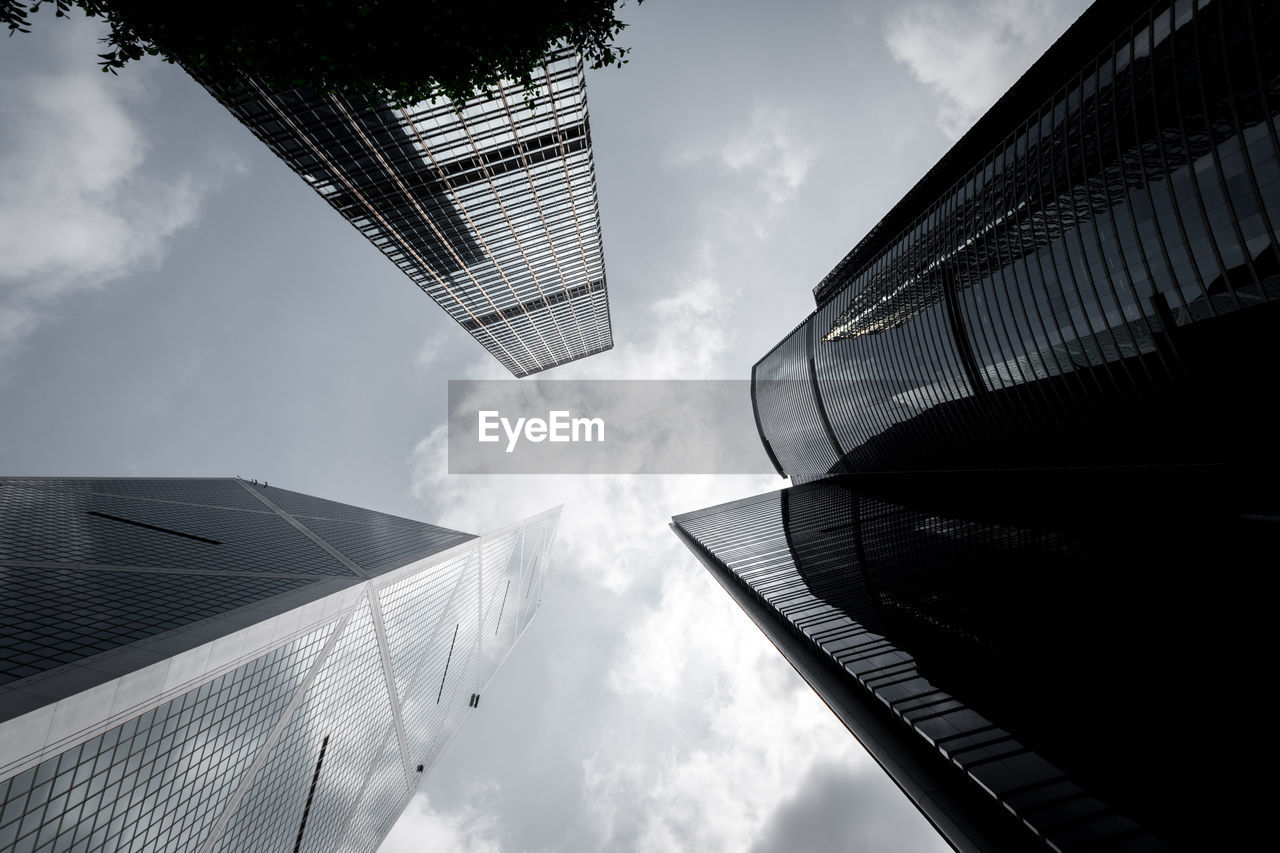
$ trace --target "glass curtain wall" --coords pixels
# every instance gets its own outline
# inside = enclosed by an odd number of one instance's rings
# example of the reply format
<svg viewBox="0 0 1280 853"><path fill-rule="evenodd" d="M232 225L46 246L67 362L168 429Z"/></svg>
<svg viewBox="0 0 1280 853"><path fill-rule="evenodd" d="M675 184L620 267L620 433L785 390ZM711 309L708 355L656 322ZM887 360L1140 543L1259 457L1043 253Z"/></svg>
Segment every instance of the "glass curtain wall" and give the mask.
<svg viewBox="0 0 1280 853"><path fill-rule="evenodd" d="M780 346L757 365L758 382L788 373L774 363L811 352L816 393L791 393L808 414L762 412L762 430L788 474L813 475L841 469L878 470L994 464L1095 464L1113 462L1220 461L1227 412L1249 417L1271 353L1263 341L1274 333L1280 289L1280 149L1277 145L1277 113L1280 108L1280 10L1274 2L1181 0L1157 4L1132 22L1124 20L1110 44L1045 95L1043 106L1011 128L980 122L972 134L991 141L985 157L958 176L948 191L921 204L911 224L874 251L855 250L820 287L824 299L810 321L793 335L811 338ZM791 436L796 419L805 420L808 439ZM800 443L826 442L830 448L787 451ZM1157 424L1169 438L1151 438Z"/></svg>
<svg viewBox="0 0 1280 853"><path fill-rule="evenodd" d="M612 342L583 67L579 56L562 50L547 57L530 92L508 83L459 105L445 99L404 108L360 102L303 89L270 93L251 82L247 94L220 93L220 99L237 117L517 377L610 349Z"/></svg>

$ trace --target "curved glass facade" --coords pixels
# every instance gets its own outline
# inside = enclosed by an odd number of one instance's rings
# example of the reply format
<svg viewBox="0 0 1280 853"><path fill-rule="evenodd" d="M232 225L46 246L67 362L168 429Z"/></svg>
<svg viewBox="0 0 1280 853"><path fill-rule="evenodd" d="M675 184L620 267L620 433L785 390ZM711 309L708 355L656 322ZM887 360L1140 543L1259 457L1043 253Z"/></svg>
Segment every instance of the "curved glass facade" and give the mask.
<svg viewBox="0 0 1280 853"><path fill-rule="evenodd" d="M774 463L783 472L824 472L838 465L840 461L820 399L815 392L813 347L814 321L811 316L763 358L753 369L753 394L758 427L764 436L761 417L767 417L772 440L766 439L765 444Z"/></svg>
<svg viewBox="0 0 1280 853"><path fill-rule="evenodd" d="M929 198L917 187L886 219L900 230L891 240L880 226L819 286L819 310L756 367L755 380L811 378L811 390L758 395L760 429L786 474L803 479L832 472L1183 462L1231 462L1233 424L1266 418L1258 390L1267 380L1280 310L1280 144L1280 10L1276 3L1236 0L1159 2L1133 19L1135 3L1099 4L1004 99L1011 104L1035 101L1029 86L1044 87L1041 107L1016 119L999 103L956 148L986 153L963 165L951 154L928 176ZM1093 56L1082 66L1067 68L1071 56Z"/></svg>

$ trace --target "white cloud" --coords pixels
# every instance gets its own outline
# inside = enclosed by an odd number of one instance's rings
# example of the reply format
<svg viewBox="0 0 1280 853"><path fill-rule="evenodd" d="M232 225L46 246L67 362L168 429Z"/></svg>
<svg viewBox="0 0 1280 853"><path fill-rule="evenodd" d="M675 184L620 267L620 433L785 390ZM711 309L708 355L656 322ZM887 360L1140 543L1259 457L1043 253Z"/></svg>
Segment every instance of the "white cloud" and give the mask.
<svg viewBox="0 0 1280 853"><path fill-rule="evenodd" d="M790 199L805 181L814 152L812 145L798 134L794 125L794 116L790 109L776 105L756 105L745 127L735 128L723 144L719 152L721 162L732 172L750 172L757 175L760 184L775 204L780 204Z"/></svg>
<svg viewBox="0 0 1280 853"><path fill-rule="evenodd" d="M593 756L583 762L578 820L591 827L597 850L746 850L782 804L793 800L813 763L825 760L850 768L871 768L857 743L684 548L667 526L670 515L779 487L777 478L716 477L512 477L468 478L465 488L452 484L465 478L423 478L419 467L418 495L432 504L431 513L456 512L460 521L493 512L498 523L563 500L566 504L549 571L571 573L635 604L638 616L625 630L621 651L601 672L605 688L622 699L623 714L611 720L617 731L578 731L573 735L592 744ZM649 733L654 721L669 721L675 729Z"/></svg>
<svg viewBox="0 0 1280 853"><path fill-rule="evenodd" d="M558 504L566 505L556 543L557 562L587 572L592 582L612 591L625 590L652 562L654 553L678 543L665 526L671 514L718 503L777 486L778 480L769 477L747 478L663 477L449 476L446 463L447 430L443 425L419 442L412 455L412 492L429 507L426 516L461 529L490 530ZM708 276L688 281L675 296L657 301L652 308L651 333L618 345L608 358L584 359L561 377L618 379L712 378L725 347L729 295Z"/></svg>
<svg viewBox="0 0 1280 853"><path fill-rule="evenodd" d="M769 477L613 476L586 477L522 475L496 476L451 476L445 473L446 429L443 425L419 442L413 453L412 493L427 506L423 515L458 529L489 531L562 503L564 509L555 546L555 569L577 572L596 586L621 594L641 578L654 581L650 571L655 555L678 543L666 525L671 514L723 502L777 486L779 481Z"/></svg>
<svg viewBox="0 0 1280 853"><path fill-rule="evenodd" d="M933 89L940 99L938 124L949 138L958 139L1017 79L1088 6L1087 0L966 0L960 3L918 2L901 7L886 25L885 39L894 58L908 67L916 79Z"/></svg>
<svg viewBox="0 0 1280 853"><path fill-rule="evenodd" d="M633 624L617 626L627 632L619 657L605 662L601 677L611 694L623 696L622 714L610 721L618 729L546 733L551 738L579 737L594 754L581 764L581 792L573 820L589 827L595 850L666 851L688 849L731 852L748 848L778 804L793 798L809 764L821 757L856 764L862 760L857 744L691 556L666 525L671 515L778 487L780 480L766 477L441 477L428 475L427 458L435 457L434 472L443 467L442 431L418 446L415 492L432 506L428 514L456 513L456 526L489 516L498 524L563 501L565 507L548 571L573 574L642 608ZM675 731L648 733L657 720L674 721Z"/></svg>
<svg viewBox="0 0 1280 853"><path fill-rule="evenodd" d="M715 218L724 220L727 232L738 232L762 238L795 198L806 180L817 153L813 138L800 123L800 117L793 109L778 103L761 103L754 106L748 119L714 138L691 144L676 153L672 159L676 165L703 168L710 165L733 178L734 192L717 200L716 210L708 213Z"/></svg>
<svg viewBox="0 0 1280 853"><path fill-rule="evenodd" d="M94 64L100 27L79 18L72 21L46 21L61 67L53 72L9 74L0 84L0 239L0 273L0 366L43 323L55 317L65 299L161 263L167 238L196 220L202 199L234 164L220 163L164 181L146 174L150 143L130 114L129 103L147 97L143 85L149 71L145 64L131 66L127 75L104 75Z"/></svg>
<svg viewBox="0 0 1280 853"><path fill-rule="evenodd" d="M689 733L682 745L631 774L588 776L590 802L631 802L631 810L624 818L613 812L613 822L630 821L638 850L662 851L684 849L736 851L748 849L780 804L792 800L812 765L824 760L849 768L871 768L862 751L807 685L800 681L777 652L709 577L674 560L665 573L661 597L628 631L623 653L611 669L607 683L613 690L648 701L647 712L681 717Z"/></svg>
<svg viewBox="0 0 1280 853"><path fill-rule="evenodd" d="M633 335L617 344L607 359L588 359L580 363L575 372L576 378L641 379L668 379L723 378L718 372L720 360L728 348L731 311L730 306L737 294L722 286L709 272L694 272L673 283L675 295L655 301L650 309L652 315L645 327L649 332L647 337ZM711 264L704 260L699 266L706 268Z"/></svg>
<svg viewBox="0 0 1280 853"><path fill-rule="evenodd" d="M435 365L444 349L442 336L438 336L426 340L423 344L415 358L415 365L423 371L430 371Z"/></svg>
<svg viewBox="0 0 1280 853"><path fill-rule="evenodd" d="M549 571L572 574L629 602L623 611L635 613L616 658L602 663L601 680L625 710L607 723L618 728L576 732L592 755L581 763L581 797L575 818L597 842L593 849L732 851L747 849L780 803L792 800L810 765L822 758L860 768L866 761L855 741L684 548L667 526L671 515L779 487L783 482L773 477L449 477L444 472L445 429L439 428L417 445L413 459L413 493L427 505L423 515L466 529L493 528L560 502L565 505ZM719 337L728 303L710 276L693 278L677 295L654 304L650 335L632 341L612 364L584 362L580 372L619 378L712 373L725 342ZM655 720L677 721L664 735L645 734Z"/></svg>
<svg viewBox="0 0 1280 853"><path fill-rule="evenodd" d="M478 809L471 809L459 814L444 814L435 811L425 795L418 794L412 801L379 848L379 853L420 853L425 850L434 853L502 853L502 845L496 836L498 822L490 815L486 815Z"/></svg>

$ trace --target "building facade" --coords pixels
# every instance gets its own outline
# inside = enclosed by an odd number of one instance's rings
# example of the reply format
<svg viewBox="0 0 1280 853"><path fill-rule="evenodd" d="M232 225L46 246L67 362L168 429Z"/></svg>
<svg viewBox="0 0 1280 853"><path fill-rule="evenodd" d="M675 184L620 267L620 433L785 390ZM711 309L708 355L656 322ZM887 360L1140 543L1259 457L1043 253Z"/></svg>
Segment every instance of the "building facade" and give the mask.
<svg viewBox="0 0 1280 853"><path fill-rule="evenodd" d="M752 398L759 437L789 489L675 517L674 531L955 848L966 851L1219 849L1247 846L1270 806L1239 777L1244 756L1269 756L1228 696L1262 668L1264 600L1249 591L1280 548L1277 445L1269 440L1280 304L1280 3L1239 0L1115 0L1095 4L814 289L816 309L753 367Z"/></svg>
<svg viewBox="0 0 1280 853"><path fill-rule="evenodd" d="M1280 108L1280 14L1275 3L1240 0L1118 1L1095 4L817 286L817 309L754 366L754 396L760 433L780 473L799 480L835 472L1118 464L1255 464L1257 450L1236 437L1241 424L1265 421L1275 333L1280 305L1280 151L1276 128Z"/></svg>
<svg viewBox="0 0 1280 853"><path fill-rule="evenodd" d="M612 338L582 58L564 51L550 55L535 78L538 87L531 94L508 83L497 87L496 97L473 98L460 106L446 99L405 108L360 102L307 90L268 92L257 86L238 96L209 86L229 110L518 378L612 348Z"/></svg>
<svg viewBox="0 0 1280 853"><path fill-rule="evenodd" d="M480 537L237 479L100 479L4 478L0 480L0 834L0 851L238 851L243 850L374 851L534 614L558 509Z"/></svg>
<svg viewBox="0 0 1280 853"><path fill-rule="evenodd" d="M1275 523L1241 511L1239 498L1208 508L1194 496L1217 485L1209 475L1189 481L1176 473L1153 482L1145 472L1118 471L1106 476L992 471L983 480L946 473L869 477L841 475L674 517L673 529L689 548L950 844L960 851L1237 849L1266 828L1267 802L1240 777L1242 764L1272 755L1228 697L1255 679L1268 644L1265 604L1242 600L1253 579L1266 575L1280 542ZM1086 489L1099 496L1088 504L1077 500Z"/></svg>

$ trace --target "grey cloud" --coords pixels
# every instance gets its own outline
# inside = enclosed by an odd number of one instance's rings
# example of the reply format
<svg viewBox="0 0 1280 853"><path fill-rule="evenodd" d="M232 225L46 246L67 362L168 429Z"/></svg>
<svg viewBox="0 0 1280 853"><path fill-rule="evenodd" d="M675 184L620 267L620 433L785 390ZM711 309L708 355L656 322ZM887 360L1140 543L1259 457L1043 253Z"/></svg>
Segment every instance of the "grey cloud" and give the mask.
<svg viewBox="0 0 1280 853"><path fill-rule="evenodd" d="M147 130L136 117L132 102L146 101L145 70L122 82L102 74L95 64L96 40L103 29L87 20L48 22L54 63L17 64L18 74L6 69L0 89L0 252L6 263L0 271L0 366L43 324L56 317L60 300L159 265L170 237L196 220L205 196L220 183L223 172L235 165L229 161L195 170L186 165L180 174L157 176L149 165L150 148ZM24 38L17 40L24 50L32 46Z"/></svg>
<svg viewBox="0 0 1280 853"><path fill-rule="evenodd" d="M1089 4L1087 0L1054 3L1049 0L970 0L960 3L915 2L903 6L887 23L884 38L895 59L908 67L914 77L934 91L939 100L937 124L950 139L958 139Z"/></svg>
<svg viewBox="0 0 1280 853"><path fill-rule="evenodd" d="M923 817L893 788L885 784L879 769L869 763L862 771L852 771L846 766L827 764L815 765L800 789L792 799L781 804L766 825L751 853L877 853L882 850L897 853L943 853L951 849L939 836L929 837Z"/></svg>

